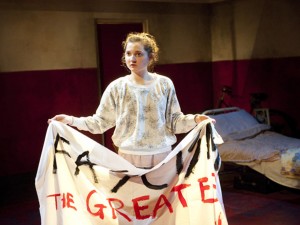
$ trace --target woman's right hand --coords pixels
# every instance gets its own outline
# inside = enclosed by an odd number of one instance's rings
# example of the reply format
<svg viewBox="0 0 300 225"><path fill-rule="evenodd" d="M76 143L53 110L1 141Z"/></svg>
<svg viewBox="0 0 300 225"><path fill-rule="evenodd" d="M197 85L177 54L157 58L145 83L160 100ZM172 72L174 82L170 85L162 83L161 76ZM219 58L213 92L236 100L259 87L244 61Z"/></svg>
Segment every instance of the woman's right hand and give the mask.
<svg viewBox="0 0 300 225"><path fill-rule="evenodd" d="M58 114L60 115L57 115L50 119L48 119L48 124L49 124L53 121L58 121L68 125L72 125L73 121L73 116L71 116L63 114Z"/></svg>

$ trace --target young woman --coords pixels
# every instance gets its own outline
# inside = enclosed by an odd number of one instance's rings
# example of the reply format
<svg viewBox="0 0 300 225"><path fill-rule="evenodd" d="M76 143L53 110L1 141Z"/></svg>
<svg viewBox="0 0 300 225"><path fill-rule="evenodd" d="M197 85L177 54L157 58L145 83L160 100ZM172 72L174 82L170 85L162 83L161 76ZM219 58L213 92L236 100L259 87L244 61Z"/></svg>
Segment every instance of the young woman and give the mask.
<svg viewBox="0 0 300 225"><path fill-rule="evenodd" d="M122 44L124 50L122 61L130 71L130 74L119 78L110 83L104 92L97 110L93 116L83 117L75 117L63 114L57 115L47 121L57 120L69 125L77 127L80 130L85 130L95 134L102 133L115 126L115 130L112 139L114 144L118 149L118 154L120 155L137 167L146 168L150 168L156 165L167 156L171 150L171 146L176 142L176 133L185 133L189 131L202 121L210 117L203 115L184 115L181 111L173 83L168 77L151 72L155 63L158 61L158 53L159 49L157 45L154 37L146 33L130 33Z"/></svg>

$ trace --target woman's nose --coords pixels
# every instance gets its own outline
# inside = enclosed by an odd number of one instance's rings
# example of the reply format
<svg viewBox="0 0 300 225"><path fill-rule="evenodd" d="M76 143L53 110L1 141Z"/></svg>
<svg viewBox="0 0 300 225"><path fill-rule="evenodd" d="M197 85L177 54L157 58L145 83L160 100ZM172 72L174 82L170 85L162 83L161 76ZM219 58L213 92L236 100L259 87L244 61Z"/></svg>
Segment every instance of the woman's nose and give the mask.
<svg viewBox="0 0 300 225"><path fill-rule="evenodd" d="M132 61L136 61L136 56L134 55L132 55L130 59Z"/></svg>

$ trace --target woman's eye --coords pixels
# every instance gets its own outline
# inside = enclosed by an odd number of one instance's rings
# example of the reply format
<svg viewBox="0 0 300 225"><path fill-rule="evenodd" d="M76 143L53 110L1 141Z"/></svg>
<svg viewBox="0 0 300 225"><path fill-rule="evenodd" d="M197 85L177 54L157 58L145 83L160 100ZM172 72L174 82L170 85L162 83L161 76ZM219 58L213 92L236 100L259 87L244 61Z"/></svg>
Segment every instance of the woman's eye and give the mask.
<svg viewBox="0 0 300 225"><path fill-rule="evenodd" d="M130 57L134 55L136 57L141 57L145 55L141 52L134 53L128 52L127 52L125 54L126 57Z"/></svg>
<svg viewBox="0 0 300 225"><path fill-rule="evenodd" d="M142 57L143 55L143 53L136 53L137 58L138 57Z"/></svg>

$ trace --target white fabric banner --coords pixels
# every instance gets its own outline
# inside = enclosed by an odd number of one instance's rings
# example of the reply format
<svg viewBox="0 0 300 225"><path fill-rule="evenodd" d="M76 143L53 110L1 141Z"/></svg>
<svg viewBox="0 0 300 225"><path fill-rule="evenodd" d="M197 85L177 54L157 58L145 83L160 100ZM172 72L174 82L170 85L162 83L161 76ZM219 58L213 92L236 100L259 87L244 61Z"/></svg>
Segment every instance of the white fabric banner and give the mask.
<svg viewBox="0 0 300 225"><path fill-rule="evenodd" d="M221 143L222 140L215 130L210 119L197 125L160 164L151 169L141 169L137 168L115 153L74 129L59 122L53 122L49 125L46 135L38 169L35 183L40 205L41 225L94 225L98 224L117 225L197 225L228 225L224 208L218 174L220 163L220 158L214 143Z"/></svg>

